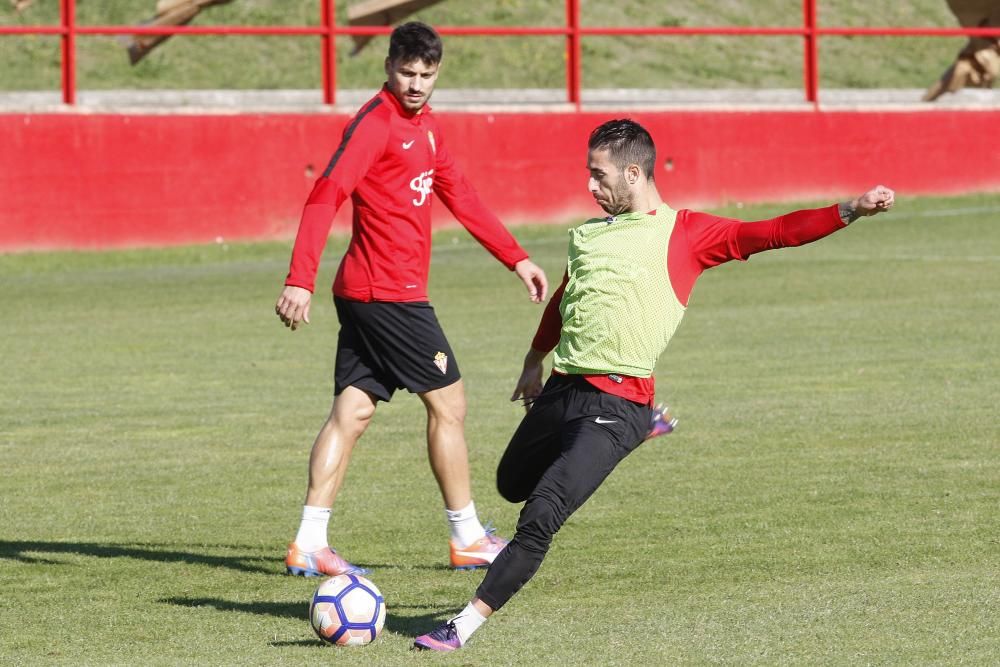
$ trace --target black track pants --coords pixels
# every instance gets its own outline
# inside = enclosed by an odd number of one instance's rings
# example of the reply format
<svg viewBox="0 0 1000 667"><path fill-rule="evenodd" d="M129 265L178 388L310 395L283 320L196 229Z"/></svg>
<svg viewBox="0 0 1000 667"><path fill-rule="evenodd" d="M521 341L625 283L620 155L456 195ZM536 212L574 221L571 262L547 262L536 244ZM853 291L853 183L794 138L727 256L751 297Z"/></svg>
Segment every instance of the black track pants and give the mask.
<svg viewBox="0 0 1000 667"><path fill-rule="evenodd" d="M497 557L475 595L494 610L500 609L536 572L549 548L552 538L572 513L588 499L618 464L643 441L649 429L651 410L647 407L601 391L588 383L582 377L553 375L518 427L498 465L497 480L499 492L510 502L526 501L519 518L516 533L507 547Z"/></svg>

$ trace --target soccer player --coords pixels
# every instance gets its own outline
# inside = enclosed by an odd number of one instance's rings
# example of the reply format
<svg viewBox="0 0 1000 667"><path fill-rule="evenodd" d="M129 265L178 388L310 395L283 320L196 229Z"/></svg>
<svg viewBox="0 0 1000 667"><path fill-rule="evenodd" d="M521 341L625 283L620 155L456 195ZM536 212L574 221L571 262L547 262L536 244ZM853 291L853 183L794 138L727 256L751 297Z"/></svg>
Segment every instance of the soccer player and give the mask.
<svg viewBox="0 0 1000 667"><path fill-rule="evenodd" d="M731 260L746 260L753 254L770 249L802 245L831 234L858 219L890 209L895 193L880 185L853 200L819 209L798 211L760 222L744 222L688 210L673 211L661 198L654 180L655 148L649 132L631 120L611 120L593 130L588 145L589 191L608 216L589 220L571 231L566 275L543 314L512 397L531 403L500 461L497 472L498 491L510 502L524 502L513 539L495 560L472 599L458 615L414 641L417 648L449 652L462 646L488 617L503 606L537 571L555 534L571 514L589 498L621 460L651 435L669 431L674 420L653 407L655 364L681 321L696 279L705 270ZM553 373L542 388L543 359L554 349Z"/></svg>
<svg viewBox="0 0 1000 667"><path fill-rule="evenodd" d="M524 283L533 302L541 303L547 294L546 276L481 200L456 166L428 102L439 74L443 45L435 30L424 24L412 21L394 29L385 62L386 84L348 123L336 150L305 204L292 253L289 273L274 310L292 331L308 321L315 278L334 214L349 196L353 204L352 237L333 284L334 301L340 324L335 366L334 398L330 414L313 443L309 465L309 482L299 529L285 556L287 573L309 576L333 575L360 571L329 546L327 531L333 502L342 483L353 447L371 422L378 401L389 401L396 389L403 388L418 395L426 407L428 452L431 467L441 490L450 527L450 564L457 568L487 567L507 542L484 529L472 501L464 426L466 403L459 368L427 297L431 239L431 201L438 196L477 240Z"/></svg>

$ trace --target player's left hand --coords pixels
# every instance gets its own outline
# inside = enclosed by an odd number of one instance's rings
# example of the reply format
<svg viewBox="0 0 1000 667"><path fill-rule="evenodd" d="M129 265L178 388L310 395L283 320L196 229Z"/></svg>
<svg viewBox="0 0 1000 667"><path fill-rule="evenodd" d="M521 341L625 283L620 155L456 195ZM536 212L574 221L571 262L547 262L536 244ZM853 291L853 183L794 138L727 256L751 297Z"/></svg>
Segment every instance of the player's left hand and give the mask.
<svg viewBox="0 0 1000 667"><path fill-rule="evenodd" d="M544 301L547 295L548 284L547 279L543 270L528 259L526 258L514 265L514 271L525 285L528 291L530 299L535 303L540 303Z"/></svg>
<svg viewBox="0 0 1000 667"><path fill-rule="evenodd" d="M543 387L543 361L546 354L530 348L524 359L522 371L510 400L512 401L523 400L526 410L530 409L531 403L541 394Z"/></svg>
<svg viewBox="0 0 1000 667"><path fill-rule="evenodd" d="M882 185L877 185L854 201L854 214L857 216L872 216L890 209L894 203L894 191L891 189Z"/></svg>

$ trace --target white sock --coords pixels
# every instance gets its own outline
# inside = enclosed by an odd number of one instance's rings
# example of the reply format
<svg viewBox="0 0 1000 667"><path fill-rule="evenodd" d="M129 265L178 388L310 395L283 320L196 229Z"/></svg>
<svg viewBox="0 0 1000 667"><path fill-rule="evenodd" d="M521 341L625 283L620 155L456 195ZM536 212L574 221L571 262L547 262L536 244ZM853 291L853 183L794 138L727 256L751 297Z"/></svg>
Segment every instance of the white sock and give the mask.
<svg viewBox="0 0 1000 667"><path fill-rule="evenodd" d="M464 548L485 536L486 532L479 520L475 509L474 502L470 501L469 505L459 510L445 510L451 529L451 538L458 548Z"/></svg>
<svg viewBox="0 0 1000 667"><path fill-rule="evenodd" d="M461 644L465 644L470 636L484 623L486 622L487 618L481 615L471 602L460 612L461 613L450 620L454 623Z"/></svg>
<svg viewBox="0 0 1000 667"><path fill-rule="evenodd" d="M321 507L304 505L301 522L295 540L296 545L304 551L311 552L329 547L327 533L328 525L331 514L331 509Z"/></svg>

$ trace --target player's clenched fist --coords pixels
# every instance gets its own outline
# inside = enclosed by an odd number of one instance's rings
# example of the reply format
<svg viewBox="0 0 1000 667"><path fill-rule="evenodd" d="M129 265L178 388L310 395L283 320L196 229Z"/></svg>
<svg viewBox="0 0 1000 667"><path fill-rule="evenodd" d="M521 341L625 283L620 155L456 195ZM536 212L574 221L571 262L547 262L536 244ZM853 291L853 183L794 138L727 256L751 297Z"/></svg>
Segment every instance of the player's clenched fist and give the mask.
<svg viewBox="0 0 1000 667"><path fill-rule="evenodd" d="M894 204L894 191L891 189L882 185L878 185L873 188L858 198L855 210L856 214L860 216L870 216L888 210Z"/></svg>

